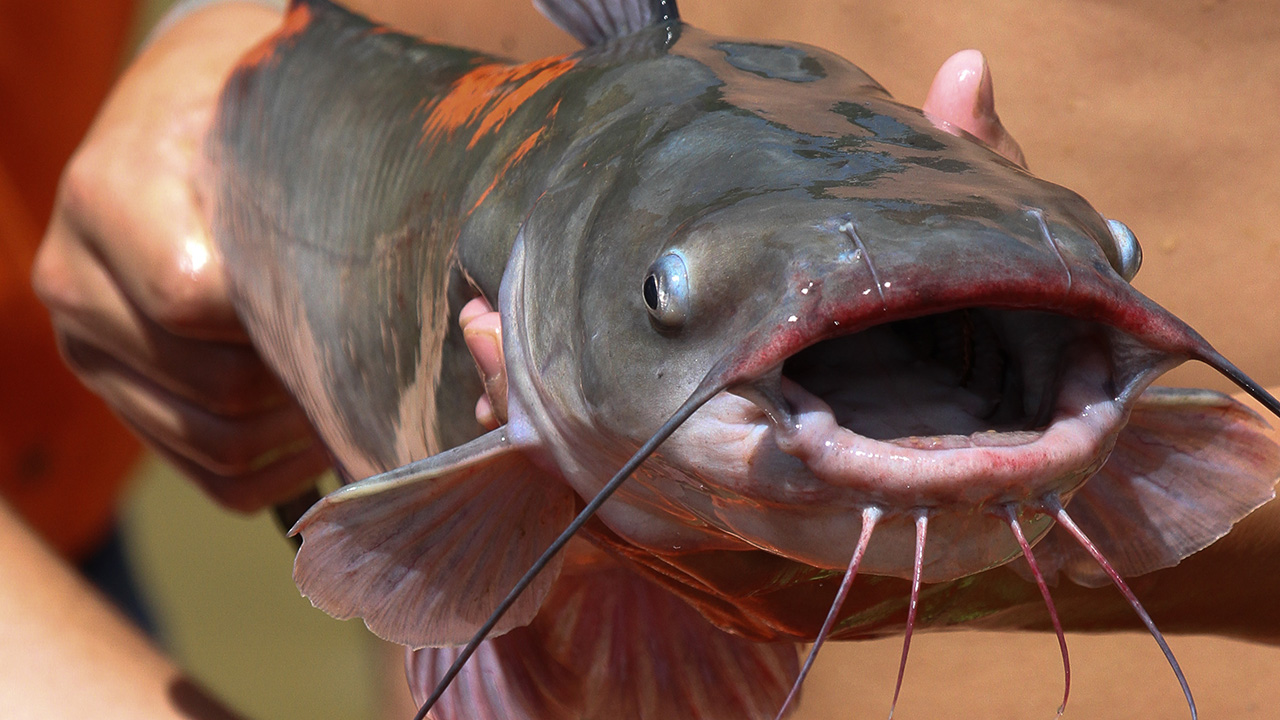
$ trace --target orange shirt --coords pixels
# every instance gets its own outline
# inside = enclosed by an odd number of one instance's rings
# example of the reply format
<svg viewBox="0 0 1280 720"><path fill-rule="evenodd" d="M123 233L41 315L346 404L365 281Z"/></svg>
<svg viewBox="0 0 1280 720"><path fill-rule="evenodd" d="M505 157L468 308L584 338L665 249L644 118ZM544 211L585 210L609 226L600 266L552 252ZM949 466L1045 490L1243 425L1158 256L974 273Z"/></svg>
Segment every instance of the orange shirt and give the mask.
<svg viewBox="0 0 1280 720"><path fill-rule="evenodd" d="M138 443L97 398L82 387L60 361L47 313L30 288L31 263L49 217L61 170L90 123L118 71L134 13L134 0L97 0L87 3L0 0L0 494L62 553L74 559L92 550L110 527L121 486L139 451Z"/></svg>

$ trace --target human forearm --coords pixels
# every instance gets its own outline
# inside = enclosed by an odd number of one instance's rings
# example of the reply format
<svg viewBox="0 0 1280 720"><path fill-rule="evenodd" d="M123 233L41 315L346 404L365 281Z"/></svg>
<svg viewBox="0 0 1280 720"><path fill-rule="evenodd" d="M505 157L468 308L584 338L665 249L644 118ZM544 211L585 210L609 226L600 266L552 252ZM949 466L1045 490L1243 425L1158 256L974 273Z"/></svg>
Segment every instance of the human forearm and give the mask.
<svg viewBox="0 0 1280 720"><path fill-rule="evenodd" d="M5 505L0 503L0 634L0 703L6 718L82 718L146 720L224 720L237 717L208 696L167 659L146 638L67 565L42 545Z"/></svg>
<svg viewBox="0 0 1280 720"><path fill-rule="evenodd" d="M1280 556L1280 501L1274 499L1240 522L1225 538L1169 568L1126 580L1158 626L1166 634L1209 634L1280 645L1280 613L1275 612L1275 598L1280 595L1280 575L1275 572ZM982 600L991 596L991 588L1001 588L1000 596L1020 598L1004 610L972 622L970 626L991 629L1052 630L1042 600L1032 584L1004 567L989 571L973 589L954 596L954 617L961 618ZM1143 629L1140 619L1114 587L1085 588L1064 580L1049 590L1067 632L1097 632Z"/></svg>

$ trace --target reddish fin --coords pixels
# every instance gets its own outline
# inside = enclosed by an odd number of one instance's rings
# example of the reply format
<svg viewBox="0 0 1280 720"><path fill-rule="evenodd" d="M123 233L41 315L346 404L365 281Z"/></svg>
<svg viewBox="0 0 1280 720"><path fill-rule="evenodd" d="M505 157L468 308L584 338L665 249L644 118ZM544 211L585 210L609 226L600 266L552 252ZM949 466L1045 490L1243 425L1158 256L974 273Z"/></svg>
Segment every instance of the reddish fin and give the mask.
<svg viewBox="0 0 1280 720"><path fill-rule="evenodd" d="M484 642L431 712L437 720L477 720L525 718L544 720L614 720L618 718L697 718L701 720L771 720L798 671L797 647L791 643L755 643L718 630L682 601L607 556L576 542L546 604L530 625ZM459 652L457 648L428 648L411 653L406 667L415 699L422 703Z"/></svg>
<svg viewBox="0 0 1280 720"><path fill-rule="evenodd" d="M459 447L338 490L322 500L299 521L291 533L301 533L304 540L295 562L294 581L314 605L339 618L363 617L370 629L381 637L410 646L464 644L574 515L575 499L569 488L539 471L509 443L501 428ZM552 567L531 585L496 629L502 633L531 621L554 582L557 567Z"/></svg>
<svg viewBox="0 0 1280 720"><path fill-rule="evenodd" d="M541 720L578 720L577 709L583 689L574 679L574 673L557 661L542 644L544 639L530 627L519 627L506 634L482 642L427 716L432 720L510 720L518 718L537 718ZM407 649L406 674L415 704L421 706L457 658L462 647L438 648Z"/></svg>
<svg viewBox="0 0 1280 720"><path fill-rule="evenodd" d="M1172 566L1226 534L1235 523L1274 496L1274 485L1280 473L1280 448L1269 435L1265 422L1242 404L1216 392L1155 387L1147 390L1138 401L1107 462L1067 505L1078 524L1106 555L1120 575L1129 577ZM1056 527L1035 550L1043 571L1050 577L1059 569L1078 584L1099 588L1111 580L1075 541Z"/></svg>

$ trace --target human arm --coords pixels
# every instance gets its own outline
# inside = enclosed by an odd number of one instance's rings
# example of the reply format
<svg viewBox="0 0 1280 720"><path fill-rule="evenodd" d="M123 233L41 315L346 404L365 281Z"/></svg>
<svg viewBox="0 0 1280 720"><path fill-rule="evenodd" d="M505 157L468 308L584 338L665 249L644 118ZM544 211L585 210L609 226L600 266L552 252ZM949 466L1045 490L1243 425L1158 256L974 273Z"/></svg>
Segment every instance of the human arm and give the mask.
<svg viewBox="0 0 1280 720"><path fill-rule="evenodd" d="M87 717L219 720L236 716L211 699L125 619L65 561L50 550L7 504L0 500L0 618L0 703L6 717L29 718ZM226 69L216 69L220 57L228 66L241 52L278 23L278 16L238 4L223 11L206 13L175 26L144 53L121 81L78 157L77 188L70 177L63 183L57 215L47 240L59 242L59 272L87 259L78 270L106 267L107 255L101 244L122 233L130 243L148 238L124 220L130 215L173 226L186 218L171 205L156 213L164 185L122 182L126 162L152 166L182 158L182 144L172 136L148 149L144 127L131 134L128 126L142 116L155 126L168 119L178 126L185 115L164 93L163 79L174 80L177 63L186 66L188 97L198 96L203 73L208 86L218 86ZM126 312L114 319L102 309L118 298L93 281L114 278L104 272L83 272L55 282L88 282L74 290L85 303L99 303L97 312L78 319L118 338L129 336L111 324L140 318L140 304L125 303ZM121 145L114 154L96 151L91 146L113 141ZM145 336L152 352L167 346L155 335ZM222 33L217 43L196 40L207 32ZM85 466L85 483L96 483L94 466ZM137 259L163 267L154 257L140 252ZM95 205L84 196L101 192ZM78 501L68 496L64 501L70 506ZM72 201L86 204L69 208Z"/></svg>
<svg viewBox="0 0 1280 720"><path fill-rule="evenodd" d="M84 718L144 720L232 720L238 716L219 704L156 649L146 637L29 531L5 503L0 504L0 587L7 590L0 593L0 651L0 705L8 719Z"/></svg>
<svg viewBox="0 0 1280 720"><path fill-rule="evenodd" d="M1280 646L1280 614L1275 613L1275 599L1280 593L1280 576L1274 571L1280 554L1280 500L1272 499L1238 522L1227 535L1200 551L1187 557L1175 566L1127 580L1158 626L1166 633L1208 634ZM1052 590L1055 602L1068 629L1095 631L1140 629L1135 613L1112 587L1086 588L1064 581ZM1047 615L1037 597L1029 599L990 619L989 627L1048 629ZM1240 392L1235 398L1266 418L1262 405ZM1013 572L1003 568L992 573L1009 585L1021 580ZM1278 437L1274 429L1268 433L1273 442ZM1267 389L1276 395L1280 386Z"/></svg>
<svg viewBox="0 0 1280 720"><path fill-rule="evenodd" d="M1280 501L1272 500L1241 520L1228 535L1176 565L1129 581L1157 624L1166 632L1212 634L1274 644L1280 643L1280 616L1272 610L1280 585L1277 574L1271 571L1280 555ZM1025 166L1024 153L1002 125L995 112L990 75L978 52L970 50L953 55L939 70L923 108L976 136L1012 161ZM1086 588L1064 582L1052 592L1067 628L1094 630L1141 629L1138 617L1113 587ZM995 627L1051 629L1038 594L1029 592L1025 603L993 617L988 624ZM993 571L1003 584L1027 583L1007 569ZM1269 413L1256 401L1241 392L1235 397L1266 418ZM1280 386L1267 389L1273 394L1280 393Z"/></svg>

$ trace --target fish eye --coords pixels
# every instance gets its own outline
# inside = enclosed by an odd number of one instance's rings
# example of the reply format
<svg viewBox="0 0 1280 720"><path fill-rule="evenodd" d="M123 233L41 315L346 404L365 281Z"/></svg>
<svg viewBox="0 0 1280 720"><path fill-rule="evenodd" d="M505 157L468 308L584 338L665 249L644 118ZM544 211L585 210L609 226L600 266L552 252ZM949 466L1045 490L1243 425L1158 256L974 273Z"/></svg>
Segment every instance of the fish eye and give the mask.
<svg viewBox="0 0 1280 720"><path fill-rule="evenodd" d="M1114 240L1117 253L1114 269L1127 281L1131 281L1136 275L1141 265L1142 259L1142 251L1137 239L1133 232L1123 223L1117 220L1106 219L1107 225Z"/></svg>
<svg viewBox="0 0 1280 720"><path fill-rule="evenodd" d="M682 257L674 253L669 253L657 259L651 266L644 280L642 291L644 303L652 320L663 329L674 329L683 325L687 320L690 303L687 268Z"/></svg>

